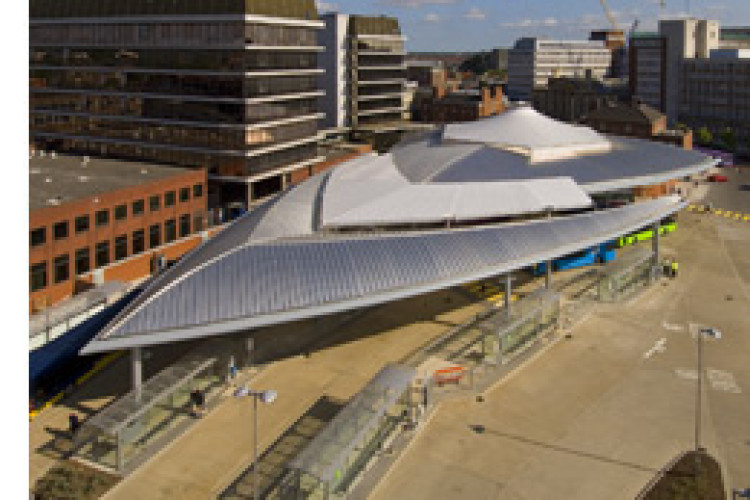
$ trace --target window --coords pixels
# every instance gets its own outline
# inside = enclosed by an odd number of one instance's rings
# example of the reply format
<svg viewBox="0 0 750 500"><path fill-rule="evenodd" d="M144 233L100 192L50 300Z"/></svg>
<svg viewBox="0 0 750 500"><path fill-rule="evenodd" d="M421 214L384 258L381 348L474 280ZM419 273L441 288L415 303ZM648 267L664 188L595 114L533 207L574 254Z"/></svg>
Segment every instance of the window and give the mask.
<svg viewBox="0 0 750 500"><path fill-rule="evenodd" d="M202 197L203 193L203 185L201 184L195 184L193 187L193 196L194 198L198 198Z"/></svg>
<svg viewBox="0 0 750 500"><path fill-rule="evenodd" d="M88 247L76 250L75 257L75 271L76 275L80 275L86 273L90 270L90 251Z"/></svg>
<svg viewBox="0 0 750 500"><path fill-rule="evenodd" d="M184 237L190 234L190 217L189 213L184 215L180 216L180 237Z"/></svg>
<svg viewBox="0 0 750 500"><path fill-rule="evenodd" d="M90 219L88 215L84 215L82 216L76 217L75 222L75 230L77 234L83 232L88 231L90 223Z"/></svg>
<svg viewBox="0 0 750 500"><path fill-rule="evenodd" d="M65 254L59 256L54 259L54 279L55 283L60 283L69 280L69 255Z"/></svg>
<svg viewBox="0 0 750 500"><path fill-rule="evenodd" d="M159 224L156 224L149 227L149 247L152 248L158 247L161 243L161 229Z"/></svg>
<svg viewBox="0 0 750 500"><path fill-rule="evenodd" d="M180 203L181 202L185 202L189 201L190 197L190 195L189 188L181 188L179 194Z"/></svg>
<svg viewBox="0 0 750 500"><path fill-rule="evenodd" d="M54 236L55 240L64 239L68 237L68 224L67 220L62 222L59 222L54 225Z"/></svg>
<svg viewBox="0 0 750 500"><path fill-rule="evenodd" d="M124 259L128 256L128 248L127 235L122 235L115 238L115 260L118 261Z"/></svg>
<svg viewBox="0 0 750 500"><path fill-rule="evenodd" d="M96 259L96 268L105 266L109 264L110 252L110 246L109 241L105 241L96 244L95 261Z"/></svg>
<svg viewBox="0 0 750 500"><path fill-rule="evenodd" d="M127 218L127 205L125 204L115 206L114 213L115 220L123 220Z"/></svg>
<svg viewBox="0 0 750 500"><path fill-rule="evenodd" d="M149 197L149 205L150 211L158 211L160 208L160 197L157 195Z"/></svg>
<svg viewBox="0 0 750 500"><path fill-rule="evenodd" d="M145 230L137 230L132 233L132 254L138 254L142 253L145 249Z"/></svg>
<svg viewBox="0 0 750 500"><path fill-rule="evenodd" d="M177 239L177 234L176 219L170 219L165 222L164 227L165 234L164 238L166 244L173 241Z"/></svg>
<svg viewBox="0 0 750 500"><path fill-rule="evenodd" d="M144 200L137 200L132 203L132 215L135 216L144 214L145 206Z"/></svg>
<svg viewBox="0 0 750 500"><path fill-rule="evenodd" d="M32 292L37 291L46 287L47 285L47 262L43 262L32 265L30 269L30 287Z"/></svg>
<svg viewBox="0 0 750 500"><path fill-rule="evenodd" d="M95 222L97 227L105 226L109 224L109 211L105 209L106 210L101 210L96 212L95 217Z"/></svg>
<svg viewBox="0 0 750 500"><path fill-rule="evenodd" d="M30 232L30 246L35 247L44 244L46 241L46 227L41 227L35 229Z"/></svg>
<svg viewBox="0 0 750 500"><path fill-rule="evenodd" d="M164 206L166 207L170 207L175 205L176 199L176 192L174 191L169 191L165 193L164 198Z"/></svg>

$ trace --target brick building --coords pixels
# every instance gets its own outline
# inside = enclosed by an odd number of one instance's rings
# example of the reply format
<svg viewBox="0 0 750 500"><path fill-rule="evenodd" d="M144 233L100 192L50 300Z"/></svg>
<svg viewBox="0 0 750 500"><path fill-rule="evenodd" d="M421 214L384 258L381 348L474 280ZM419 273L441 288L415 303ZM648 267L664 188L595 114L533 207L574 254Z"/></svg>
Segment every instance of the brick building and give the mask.
<svg viewBox="0 0 750 500"><path fill-rule="evenodd" d="M505 110L505 106L501 87L497 86L493 89L489 87L483 87L479 89L471 89L455 90L449 93L445 93L445 87L436 87L432 98L423 99L417 105L418 116L420 121L431 123L445 123L471 121L484 117L500 114Z"/></svg>
<svg viewBox="0 0 750 500"><path fill-rule="evenodd" d="M613 100L607 101L604 105L588 113L583 119L584 123L601 132L625 136L630 136L670 143L686 149L692 149L692 130L667 129L667 116L636 98L626 102Z"/></svg>
<svg viewBox="0 0 750 500"><path fill-rule="evenodd" d="M32 152L29 173L29 233L30 311L42 309L89 287L109 280L133 280L150 274L155 254L173 261L198 244L207 225L206 171L202 169L186 169L150 164Z"/></svg>
<svg viewBox="0 0 750 500"><path fill-rule="evenodd" d="M532 100L534 108L538 111L558 120L575 123L580 122L583 117L602 106L609 99L623 99L627 97L627 86L618 79L599 80L590 77L559 77L550 79L547 86L535 88L532 93Z"/></svg>

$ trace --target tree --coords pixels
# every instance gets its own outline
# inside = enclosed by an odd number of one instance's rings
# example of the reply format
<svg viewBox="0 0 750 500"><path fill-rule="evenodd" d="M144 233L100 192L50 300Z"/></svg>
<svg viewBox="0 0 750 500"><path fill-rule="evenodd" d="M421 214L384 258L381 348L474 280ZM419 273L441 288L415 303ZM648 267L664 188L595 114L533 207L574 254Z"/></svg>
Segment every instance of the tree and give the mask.
<svg viewBox="0 0 750 500"><path fill-rule="evenodd" d="M725 127L719 134L719 139L721 143L724 148L731 151L735 151L737 144L737 139L734 130L729 127Z"/></svg>
<svg viewBox="0 0 750 500"><path fill-rule="evenodd" d="M697 134L697 140L699 144L704 146L708 146L712 145L713 141L713 135L709 129L705 126L698 129Z"/></svg>

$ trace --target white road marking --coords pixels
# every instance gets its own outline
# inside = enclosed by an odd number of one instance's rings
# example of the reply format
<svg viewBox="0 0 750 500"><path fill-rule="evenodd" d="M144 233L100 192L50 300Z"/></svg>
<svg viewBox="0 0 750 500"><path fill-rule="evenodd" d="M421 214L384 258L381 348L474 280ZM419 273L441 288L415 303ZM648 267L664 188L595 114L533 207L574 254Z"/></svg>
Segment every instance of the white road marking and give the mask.
<svg viewBox="0 0 750 500"><path fill-rule="evenodd" d="M685 327L681 325L676 324L672 324L665 321L663 321L662 326L665 329L671 331L684 331Z"/></svg>
<svg viewBox="0 0 750 500"><path fill-rule="evenodd" d="M707 371L707 377L713 390L728 392L738 394L742 392L737 383L732 373L726 371L713 369L708 368Z"/></svg>
<svg viewBox="0 0 750 500"><path fill-rule="evenodd" d="M685 380L698 380L698 374L697 370L692 369L680 368L675 368L675 372L678 378Z"/></svg>
<svg viewBox="0 0 750 500"><path fill-rule="evenodd" d="M653 347L646 352L643 356L644 359L649 359L653 354L657 353L661 353L666 350L666 346L667 338L662 338L656 342Z"/></svg>

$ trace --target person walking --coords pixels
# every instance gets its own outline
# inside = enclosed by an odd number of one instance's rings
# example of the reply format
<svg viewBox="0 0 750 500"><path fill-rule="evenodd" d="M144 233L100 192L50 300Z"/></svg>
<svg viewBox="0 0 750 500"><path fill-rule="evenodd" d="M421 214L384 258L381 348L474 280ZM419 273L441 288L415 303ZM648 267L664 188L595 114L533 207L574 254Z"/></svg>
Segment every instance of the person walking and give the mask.
<svg viewBox="0 0 750 500"><path fill-rule="evenodd" d="M198 417L202 415L204 409L205 399L204 395L198 388L190 392L190 398L193 408L191 413L193 417Z"/></svg>
<svg viewBox="0 0 750 500"><path fill-rule="evenodd" d="M676 260L673 260L671 264L671 276L672 278L676 278L677 277L678 269L678 264Z"/></svg>

